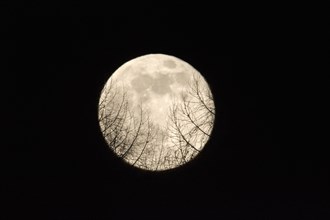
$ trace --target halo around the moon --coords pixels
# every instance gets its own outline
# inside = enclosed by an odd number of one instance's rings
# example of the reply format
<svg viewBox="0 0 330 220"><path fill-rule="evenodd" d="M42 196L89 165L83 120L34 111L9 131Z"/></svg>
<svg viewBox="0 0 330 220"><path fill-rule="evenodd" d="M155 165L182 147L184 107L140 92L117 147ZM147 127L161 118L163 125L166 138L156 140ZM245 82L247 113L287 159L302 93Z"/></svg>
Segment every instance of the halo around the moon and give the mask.
<svg viewBox="0 0 330 220"><path fill-rule="evenodd" d="M154 171L172 169L186 163L192 159L202 150L209 139L212 131L215 117L215 107L211 90L203 77L196 69L186 62L173 56L161 54L148 54L131 60L125 63L114 72L106 83L101 93L99 104L99 122L102 133L108 145L117 155L130 164L139 168Z"/></svg>

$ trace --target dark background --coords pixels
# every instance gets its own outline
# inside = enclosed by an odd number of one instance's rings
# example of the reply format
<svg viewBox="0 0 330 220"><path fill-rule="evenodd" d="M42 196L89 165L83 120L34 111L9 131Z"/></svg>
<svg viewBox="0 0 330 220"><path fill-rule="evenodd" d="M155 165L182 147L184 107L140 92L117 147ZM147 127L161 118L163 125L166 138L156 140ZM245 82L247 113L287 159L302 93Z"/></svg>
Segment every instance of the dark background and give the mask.
<svg viewBox="0 0 330 220"><path fill-rule="evenodd" d="M182 15L179 8L174 15L170 9L146 7L131 16L103 16L105 12L80 13L79 9L74 11L61 9L51 6L20 4L10 7L4 4L1 27L2 81L2 126L5 132L1 137L1 199L5 204L0 215L4 219L40 218L45 219L256 219L329 219L329 163L324 144L320 144L311 138L314 128L309 123L314 100L310 92L312 88L311 82L302 83L302 78L310 79L313 57L310 52L312 48L308 43L305 27L308 23L299 24L299 19L267 16L268 12L261 16L219 16L225 8L202 19L200 13L192 12ZM126 164L116 157L107 146L99 129L97 117L98 100L102 87L113 72L127 60L149 53L162 53L176 56L190 63L203 74L213 91L217 112L213 136L200 155L190 163L177 169L156 173L139 170ZM109 7L107 14L116 12L132 14L121 8Z"/></svg>

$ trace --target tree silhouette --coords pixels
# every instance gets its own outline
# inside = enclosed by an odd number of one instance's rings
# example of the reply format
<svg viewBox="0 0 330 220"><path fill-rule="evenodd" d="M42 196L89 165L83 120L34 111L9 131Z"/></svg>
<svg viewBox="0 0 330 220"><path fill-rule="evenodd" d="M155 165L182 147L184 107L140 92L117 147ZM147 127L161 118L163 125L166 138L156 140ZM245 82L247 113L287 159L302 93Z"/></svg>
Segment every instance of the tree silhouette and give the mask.
<svg viewBox="0 0 330 220"><path fill-rule="evenodd" d="M181 99L175 101L170 108L168 128L169 128L169 136L172 142L173 148L175 151L172 156L181 164L185 163L197 155L209 139L214 124L215 114L215 108L212 94L204 79L195 73L187 89L181 93Z"/></svg>
<svg viewBox="0 0 330 220"><path fill-rule="evenodd" d="M151 144L155 144L155 140L158 130L156 126L151 121L148 112L143 109L143 105L141 104L135 107L132 106L128 99L127 91L124 86L120 86L112 81L109 82L102 92L99 104L99 121L102 132L107 142L116 154L124 159L131 164L144 168L148 168L148 156L150 156L150 150Z"/></svg>
<svg viewBox="0 0 330 220"><path fill-rule="evenodd" d="M120 157L132 165L143 169L152 170L164 170L173 168L184 164L196 156L202 149L210 137L213 126L215 114L215 109L212 95L204 79L200 76L194 75L186 90L183 91L179 99L173 102L169 110L168 121L166 127L161 127L151 121L150 113L142 104L136 105L136 101L132 100L125 86L110 80L106 85L102 92L99 104L99 121L102 133L111 149Z"/></svg>

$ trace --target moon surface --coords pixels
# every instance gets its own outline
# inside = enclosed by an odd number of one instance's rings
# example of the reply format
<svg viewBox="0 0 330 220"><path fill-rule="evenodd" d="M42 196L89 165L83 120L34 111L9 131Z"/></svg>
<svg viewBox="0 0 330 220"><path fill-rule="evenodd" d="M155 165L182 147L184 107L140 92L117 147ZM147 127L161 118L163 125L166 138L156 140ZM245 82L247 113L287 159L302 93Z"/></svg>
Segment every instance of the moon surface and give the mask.
<svg viewBox="0 0 330 220"><path fill-rule="evenodd" d="M99 122L102 133L109 147L120 157L125 161L134 166L143 169L155 171L172 169L186 163L195 157L203 148L210 137L214 122L215 114L215 108L211 91L203 76L191 65L177 57L163 54L148 54L131 60L125 63L114 72L106 83L101 93L99 104Z"/></svg>

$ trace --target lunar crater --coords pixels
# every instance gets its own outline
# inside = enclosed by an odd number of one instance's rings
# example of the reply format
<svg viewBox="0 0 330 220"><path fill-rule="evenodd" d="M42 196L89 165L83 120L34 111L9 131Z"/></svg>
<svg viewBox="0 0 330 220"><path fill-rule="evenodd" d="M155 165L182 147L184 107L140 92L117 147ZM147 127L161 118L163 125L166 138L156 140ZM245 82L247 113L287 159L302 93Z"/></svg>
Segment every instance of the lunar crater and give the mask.
<svg viewBox="0 0 330 220"><path fill-rule="evenodd" d="M173 60L165 60L163 63L165 67L170 68L168 69L172 69L176 68L177 65L176 64Z"/></svg>
<svg viewBox="0 0 330 220"><path fill-rule="evenodd" d="M140 74L136 74L136 75L130 82L130 84L135 91L139 93L144 92L144 91L152 86L153 82L154 79L150 76L146 74L144 74L138 73Z"/></svg>
<svg viewBox="0 0 330 220"><path fill-rule="evenodd" d="M173 82L173 80L166 74L157 74L154 79L152 83L152 89L155 93L163 95L171 92L172 91L170 87L170 86Z"/></svg>

